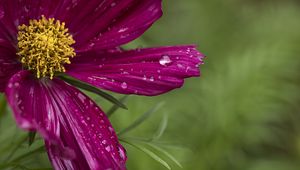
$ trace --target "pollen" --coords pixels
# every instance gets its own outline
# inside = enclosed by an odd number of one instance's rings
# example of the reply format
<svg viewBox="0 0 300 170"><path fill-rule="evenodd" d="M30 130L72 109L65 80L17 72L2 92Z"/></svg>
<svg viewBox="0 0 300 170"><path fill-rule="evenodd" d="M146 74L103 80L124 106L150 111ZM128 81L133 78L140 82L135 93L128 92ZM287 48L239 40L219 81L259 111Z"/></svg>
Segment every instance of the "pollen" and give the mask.
<svg viewBox="0 0 300 170"><path fill-rule="evenodd" d="M20 25L18 28L18 50L17 54L20 58L20 60L23 65L23 67L34 72L37 78L48 77L53 80L55 73L59 73L66 72L64 65L71 63L70 58L77 56L72 45L76 43L73 38L69 33L68 29L65 27L65 23L60 21L53 18L48 19L43 16L38 20L30 20L28 25Z"/></svg>

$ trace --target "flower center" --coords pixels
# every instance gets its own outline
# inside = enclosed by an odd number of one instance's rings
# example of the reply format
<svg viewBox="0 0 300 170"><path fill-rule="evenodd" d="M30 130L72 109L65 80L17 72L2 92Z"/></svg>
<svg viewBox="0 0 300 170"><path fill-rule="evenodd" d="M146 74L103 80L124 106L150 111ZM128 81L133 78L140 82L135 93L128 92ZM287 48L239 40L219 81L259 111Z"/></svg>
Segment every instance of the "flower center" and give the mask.
<svg viewBox="0 0 300 170"><path fill-rule="evenodd" d="M20 25L18 28L18 48L19 50L17 54L20 56L20 60L24 67L35 72L38 79L39 78L45 77L49 76L51 80L56 72L66 72L64 64L70 64L70 58L76 56L76 53L74 52L74 48L71 47L75 42L71 35L68 33L68 29L65 27L65 23L60 21L53 18L46 19L44 15L38 20L30 20L28 25Z"/></svg>

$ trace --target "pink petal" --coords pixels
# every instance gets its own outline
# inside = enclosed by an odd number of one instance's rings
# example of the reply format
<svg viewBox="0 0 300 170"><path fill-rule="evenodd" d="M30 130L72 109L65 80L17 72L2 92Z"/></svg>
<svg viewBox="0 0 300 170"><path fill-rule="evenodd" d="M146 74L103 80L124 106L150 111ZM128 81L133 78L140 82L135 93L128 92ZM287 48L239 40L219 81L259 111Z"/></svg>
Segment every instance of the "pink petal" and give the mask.
<svg viewBox="0 0 300 170"><path fill-rule="evenodd" d="M50 1L40 0L29 1L21 0L2 0L0 3L0 38L3 38L15 44L17 43L17 27L22 24L28 24L29 19L38 19L44 14L47 18L52 17L65 22L71 33L76 41L75 48L78 51L86 51L90 49L102 49L116 47L131 41L135 39L145 32L155 21L161 17L162 13L161 0L88 0L48 0Z"/></svg>
<svg viewBox="0 0 300 170"><path fill-rule="evenodd" d="M69 16L74 18L70 22L70 30L76 34L74 34L76 42L75 48L79 51L86 51L90 49L103 49L116 47L129 42L135 39L145 32L155 21L161 17L162 13L161 0L116 0L102 1L97 4L94 0L86 4L86 0L74 8L74 14Z"/></svg>
<svg viewBox="0 0 300 170"><path fill-rule="evenodd" d="M17 34L17 27L22 24L27 24L30 18L31 19L35 19L40 18L41 15L49 16L53 15L52 14L56 9L60 2L63 2L60 0L33 0L29 1L25 0L1 0L0 3L0 35L2 35L5 39L16 43L17 39L16 40Z"/></svg>
<svg viewBox="0 0 300 170"><path fill-rule="evenodd" d="M2 92L4 91L8 81L12 75L16 73L17 71L21 70L21 64L17 61L17 57L15 53L15 50L9 43L2 39L0 39L0 92Z"/></svg>
<svg viewBox="0 0 300 170"><path fill-rule="evenodd" d="M199 67L202 62L203 55L196 50L195 46L176 46L172 47L167 47L143 49L133 50L124 52L120 51L108 52L86 52L74 58L71 65L68 66L67 71L68 74L80 80L91 84L97 87L120 93L127 94L156 95L167 92L171 90L182 86L185 78L191 77L200 76Z"/></svg>
<svg viewBox="0 0 300 170"><path fill-rule="evenodd" d="M66 84L62 81L57 79L52 80L46 79L36 79L28 71L21 71L12 77L6 90L7 99L13 111L17 122L20 127L26 130L37 130L45 139L49 157L53 165L56 170L66 169L71 170L101 170L105 169L124 170L125 169L126 156L125 151L119 143L116 135L108 119L101 109L91 100L85 95L73 87Z"/></svg>

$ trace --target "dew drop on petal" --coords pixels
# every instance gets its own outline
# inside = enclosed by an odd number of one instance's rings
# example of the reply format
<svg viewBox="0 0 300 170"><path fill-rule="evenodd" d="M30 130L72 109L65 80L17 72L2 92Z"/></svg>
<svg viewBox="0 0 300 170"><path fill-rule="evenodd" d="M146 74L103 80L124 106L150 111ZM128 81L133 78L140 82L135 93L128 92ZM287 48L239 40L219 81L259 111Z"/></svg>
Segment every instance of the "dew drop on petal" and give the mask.
<svg viewBox="0 0 300 170"><path fill-rule="evenodd" d="M116 5L116 3L114 1L112 4L111 2L111 7L117 6Z"/></svg>
<svg viewBox="0 0 300 170"><path fill-rule="evenodd" d="M182 68L185 67L181 64L177 64L178 68Z"/></svg>
<svg viewBox="0 0 300 170"><path fill-rule="evenodd" d="M121 159L125 160L123 159L126 159L126 154L122 146L118 146L118 151L121 158Z"/></svg>
<svg viewBox="0 0 300 170"><path fill-rule="evenodd" d="M108 128L111 133L115 132L113 131L115 130L111 127Z"/></svg>
<svg viewBox="0 0 300 170"><path fill-rule="evenodd" d="M127 87L128 87L126 82L123 82L121 85L122 89L127 89Z"/></svg>
<svg viewBox="0 0 300 170"><path fill-rule="evenodd" d="M126 27L124 28L122 28L117 32L121 33L127 31L129 29Z"/></svg>
<svg viewBox="0 0 300 170"><path fill-rule="evenodd" d="M10 82L8 85L9 88L12 88L13 86L12 82L11 84Z"/></svg>
<svg viewBox="0 0 300 170"><path fill-rule="evenodd" d="M201 60L205 57L201 56L196 57L201 61L203 61Z"/></svg>
<svg viewBox="0 0 300 170"><path fill-rule="evenodd" d="M89 46L91 48L93 48L95 45L95 43L90 43Z"/></svg>
<svg viewBox="0 0 300 170"><path fill-rule="evenodd" d="M146 74L145 76L144 74L143 80L147 80Z"/></svg>
<svg viewBox="0 0 300 170"><path fill-rule="evenodd" d="M186 69L186 72L190 71L191 67L188 66Z"/></svg>
<svg viewBox="0 0 300 170"><path fill-rule="evenodd" d="M109 146L105 147L105 150L108 152L112 151L111 150L111 148L112 147Z"/></svg>
<svg viewBox="0 0 300 170"><path fill-rule="evenodd" d="M103 139L102 144L106 145L108 143L106 142L108 141L104 140Z"/></svg>
<svg viewBox="0 0 300 170"><path fill-rule="evenodd" d="M163 56L162 57L159 61L160 64L164 66L165 66L170 63L172 62L170 58L168 57L170 56L165 55Z"/></svg>

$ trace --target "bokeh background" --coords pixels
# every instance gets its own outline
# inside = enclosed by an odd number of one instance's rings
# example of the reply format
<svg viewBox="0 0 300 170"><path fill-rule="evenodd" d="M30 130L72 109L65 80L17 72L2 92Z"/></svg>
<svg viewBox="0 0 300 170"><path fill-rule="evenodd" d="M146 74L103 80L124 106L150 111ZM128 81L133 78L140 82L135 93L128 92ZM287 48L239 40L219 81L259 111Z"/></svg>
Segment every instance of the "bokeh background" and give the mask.
<svg viewBox="0 0 300 170"><path fill-rule="evenodd" d="M148 31L139 39L125 46L125 48L147 47L164 45L197 44L200 51L208 56L201 67L202 77L187 80L183 88L179 89L158 97L146 97L130 96L127 101L128 111L118 110L111 118L113 124L117 131L121 131L145 112L160 103L164 103L161 107L139 126L125 135L136 140L152 137L158 127L167 125L164 133L161 138L153 142L166 150L181 163L183 168L179 167L165 155L152 148L148 148L168 163L172 169L195 170L300 170L300 96L300 2L296 0L164 0L164 16ZM37 139L33 145L29 147L26 140L27 133L22 132L17 128L9 110L0 114L0 164L10 159L18 159L19 164L9 169L49 169L50 165L43 150L38 148L43 142ZM128 170L162 170L166 169L163 165L141 151L125 143L129 158L128 163ZM96 96L91 95L105 110L109 110L111 104Z"/></svg>

